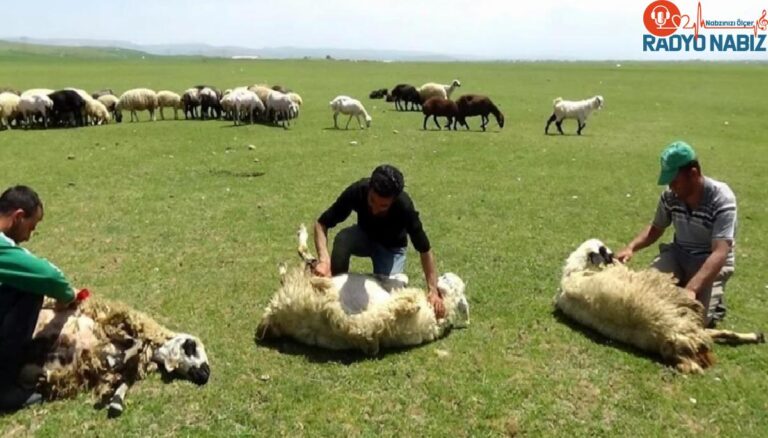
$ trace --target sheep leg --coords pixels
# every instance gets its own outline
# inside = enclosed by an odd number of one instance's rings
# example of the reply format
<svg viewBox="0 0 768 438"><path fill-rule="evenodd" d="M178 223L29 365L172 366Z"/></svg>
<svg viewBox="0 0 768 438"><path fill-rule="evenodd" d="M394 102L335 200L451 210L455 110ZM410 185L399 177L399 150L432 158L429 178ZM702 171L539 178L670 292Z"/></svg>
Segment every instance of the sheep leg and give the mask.
<svg viewBox="0 0 768 438"><path fill-rule="evenodd" d="M578 135L581 135L582 130L586 127L586 123L579 120L579 122L578 120L579 125L578 132L577 130Z"/></svg>
<svg viewBox="0 0 768 438"><path fill-rule="evenodd" d="M481 118L482 122L481 127L483 131L486 131L486 126L488 125L489 121L489 119L487 115L481 115Z"/></svg>
<svg viewBox="0 0 768 438"><path fill-rule="evenodd" d="M435 124L439 130L442 130L441 126L439 124L437 119L437 115L433 115L433 120Z"/></svg>
<svg viewBox="0 0 768 438"><path fill-rule="evenodd" d="M108 405L108 418L115 418L120 416L123 412L125 408L124 405L125 398L128 388L128 384L124 382L119 385L117 389L114 393Z"/></svg>
<svg viewBox="0 0 768 438"><path fill-rule="evenodd" d="M302 259L308 266L313 267L317 264L317 260L310 252L307 245L308 237L308 233L304 224L302 224L297 232L298 242L298 248L297 248L299 255Z"/></svg>
<svg viewBox="0 0 768 438"><path fill-rule="evenodd" d="M739 333L727 330L706 329L705 332L710 335L715 342L719 343L735 345L744 344L761 343L765 343L765 337L762 332L752 333Z"/></svg>
<svg viewBox="0 0 768 438"><path fill-rule="evenodd" d="M552 122L556 120L556 115L553 113L548 120L545 129L545 135L548 135L548 130Z"/></svg>
<svg viewBox="0 0 768 438"><path fill-rule="evenodd" d="M562 124L564 120L556 121L556 126L558 130L561 135L564 135L564 133L562 129Z"/></svg>
<svg viewBox="0 0 768 438"><path fill-rule="evenodd" d="M429 115L425 115L423 123L423 130L425 130L427 129L426 125L429 118Z"/></svg>
<svg viewBox="0 0 768 438"><path fill-rule="evenodd" d="M453 117L449 116L447 116L447 123L445 126L446 129L451 130L453 126Z"/></svg>
<svg viewBox="0 0 768 438"><path fill-rule="evenodd" d="M353 116L350 113L345 129L348 129L348 127L350 123Z"/></svg>
<svg viewBox="0 0 768 438"><path fill-rule="evenodd" d="M165 121L164 113L164 109L162 106L159 110L160 116L161 116L161 120Z"/></svg>
<svg viewBox="0 0 768 438"><path fill-rule="evenodd" d="M334 127L335 129L339 129L337 122L337 120L339 112L337 110L335 113L334 111L333 117L334 123Z"/></svg>
<svg viewBox="0 0 768 438"><path fill-rule="evenodd" d="M154 108L149 110L150 114L150 117L151 121L156 121L156 116Z"/></svg>

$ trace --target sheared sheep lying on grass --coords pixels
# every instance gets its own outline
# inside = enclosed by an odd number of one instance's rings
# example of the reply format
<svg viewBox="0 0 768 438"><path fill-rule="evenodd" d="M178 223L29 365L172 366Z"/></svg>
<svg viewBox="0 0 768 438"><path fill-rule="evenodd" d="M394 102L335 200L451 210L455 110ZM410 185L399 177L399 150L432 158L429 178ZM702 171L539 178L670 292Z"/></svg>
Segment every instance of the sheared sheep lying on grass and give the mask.
<svg viewBox="0 0 768 438"><path fill-rule="evenodd" d="M667 362L683 373L700 373L715 362L712 351L713 341L735 344L764 342L764 335L760 333L741 334L723 330L705 329L703 325L704 309L699 302L688 297L686 293L676 285L672 276L653 269L634 271L621 264L614 264L612 252L598 239L591 239L579 246L567 259L562 275L560 289L555 299L555 304L565 315L605 336L631 345L648 352L657 353Z"/></svg>
<svg viewBox="0 0 768 438"><path fill-rule="evenodd" d="M40 313L34 335L24 358L25 365L20 374L20 385L28 387L35 386L49 400L73 397L83 391L95 391L104 403L109 399L109 417L122 414L125 394L129 386L158 368L172 375L187 379L199 385L206 384L211 373L203 344L194 336L173 332L159 324L154 319L123 304L90 297L75 308L60 310L54 308L52 301L46 304Z"/></svg>
<svg viewBox="0 0 768 438"><path fill-rule="evenodd" d="M545 135L548 134L549 125L554 121L560 134L565 134L562 130L562 123L564 119L572 118L577 120L578 124L577 134L580 135L586 124L586 120L593 111L603 108L604 102L603 97L598 95L591 98L579 101L570 101L564 100L560 97L553 100L553 113L548 120L545 129Z"/></svg>
<svg viewBox="0 0 768 438"><path fill-rule="evenodd" d="M425 290L407 287L407 277L387 278L362 274L344 274L329 278L313 276L309 268L316 262L306 247L307 233L303 225L299 231L299 252L306 265L288 271L281 267L281 279L282 285L267 306L257 330L257 338L262 339L289 336L303 343L335 350L358 349L368 354L376 355L381 347L411 346L433 341L447 334L451 328L464 327L469 324L469 306L464 294L465 285L459 277L449 272L439 277L438 288L443 296L446 313L445 318L437 320L432 306L427 302Z"/></svg>

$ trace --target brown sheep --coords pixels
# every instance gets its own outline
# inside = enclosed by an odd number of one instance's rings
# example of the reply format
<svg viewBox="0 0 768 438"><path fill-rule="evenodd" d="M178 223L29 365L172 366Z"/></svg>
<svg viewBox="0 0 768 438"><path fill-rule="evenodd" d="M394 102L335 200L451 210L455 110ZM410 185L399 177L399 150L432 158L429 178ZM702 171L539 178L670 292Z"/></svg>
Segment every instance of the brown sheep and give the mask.
<svg viewBox="0 0 768 438"><path fill-rule="evenodd" d="M457 101L458 111L458 122L469 130L469 127L465 119L472 116L481 116L481 127L484 132L489 122L489 114L493 114L500 128L504 127L504 116L492 101L487 96L470 94L461 96Z"/></svg>
<svg viewBox="0 0 768 438"><path fill-rule="evenodd" d="M425 115L423 123L423 129L426 130L427 121L430 116L432 116L435 124L440 130L441 128L437 120L437 116L445 117L449 120L445 127L446 128L456 130L456 121L458 117L458 107L456 102L438 97L433 97L424 102L422 109L422 113Z"/></svg>

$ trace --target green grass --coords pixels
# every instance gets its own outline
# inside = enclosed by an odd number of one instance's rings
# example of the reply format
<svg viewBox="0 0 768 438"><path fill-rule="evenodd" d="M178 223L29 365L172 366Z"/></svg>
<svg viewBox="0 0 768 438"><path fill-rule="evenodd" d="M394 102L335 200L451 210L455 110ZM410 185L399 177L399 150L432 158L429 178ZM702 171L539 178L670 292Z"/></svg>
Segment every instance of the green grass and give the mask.
<svg viewBox="0 0 768 438"><path fill-rule="evenodd" d="M135 50L107 47L82 47L60 46L22 43L0 40L0 60L7 61L12 60L16 62L32 61L43 62L50 62L53 57L57 63L63 60L76 60L80 62L91 60L108 59L155 58L149 54Z"/></svg>
<svg viewBox="0 0 768 438"><path fill-rule="evenodd" d="M82 434L105 436L205 435L306 436L494 436L516 431L525 436L766 436L768 349L761 346L718 347L719 364L703 376L681 376L650 357L600 343L562 323L551 314L563 258L584 239L597 236L617 250L651 219L661 189L655 185L660 150L673 139L684 138L697 148L706 174L729 182L739 199L737 270L728 287L729 315L724 327L747 331L768 327L765 309L768 250L764 101L762 92L768 70L764 65L695 63L673 64L550 63L430 64L156 59L123 61L39 59L17 60L0 56L0 84L17 88L78 86L85 89L147 87L180 91L199 82L225 87L261 82L280 83L299 91L305 103L299 123L289 131L260 125L232 128L229 122L146 121L80 129L0 132L3 169L0 184L26 183L40 191L47 214L28 248L55 261L78 285L146 311L171 328L194 333L204 340L212 365L212 380L202 389L185 382L163 383L157 376L136 385L129 393L127 414L114 422L92 409L89 395L0 417L3 436ZM323 354L287 343L284 351L254 344L253 334L263 308L278 285L277 263L296 260L294 233L299 222L311 223L345 186L385 161L400 166L432 242L440 271L454 271L467 281L473 325L432 344L371 359L344 361L347 356ZM456 77L463 82L459 93L488 93L505 113L508 126L478 133L479 120L471 120L474 132L422 131L420 114L394 112L384 102L367 100L368 91L402 82L448 81ZM600 93L607 106L589 120L584 136L543 136L553 97L580 98ZM371 130L334 131L327 103L338 93L360 97L374 117ZM424 285L416 253L410 250L407 272L415 284ZM647 265L655 250L649 249L633 260L634 267ZM369 270L367 262L356 260L354 269ZM564 123L567 133L575 133L573 121Z"/></svg>

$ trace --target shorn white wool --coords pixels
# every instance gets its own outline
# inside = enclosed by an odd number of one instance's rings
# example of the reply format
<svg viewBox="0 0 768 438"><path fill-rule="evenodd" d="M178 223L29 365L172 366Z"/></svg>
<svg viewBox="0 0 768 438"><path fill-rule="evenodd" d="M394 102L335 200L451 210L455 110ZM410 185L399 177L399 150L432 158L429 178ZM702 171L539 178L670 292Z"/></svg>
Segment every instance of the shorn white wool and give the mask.
<svg viewBox="0 0 768 438"><path fill-rule="evenodd" d="M714 364L713 341L735 344L764 342L763 333L742 334L723 330L704 329L703 324L703 305L688 297L684 290L678 287L671 275L662 273L654 269L635 271L621 264L614 263L613 253L598 239L590 239L579 246L567 259L563 269L559 291L555 298L555 306L568 317L610 338L631 345L648 352L659 354L664 361L674 366L682 373L699 373Z"/></svg>
<svg viewBox="0 0 768 438"><path fill-rule="evenodd" d="M303 225L299 232L299 252L307 265L289 270L281 269L281 285L266 308L257 331L257 336L262 339L287 336L306 344L337 350L357 349L374 356L382 347L411 346L433 341L447 334L450 329L469 326L469 305L464 293L465 284L459 277L449 272L439 277L438 288L443 296L446 312L445 318L437 319L433 308L426 298L426 292L421 289L407 287L407 278L403 276L390 278L361 274L346 274L329 278L313 276L308 267L317 261L309 253L306 246L307 234Z"/></svg>

